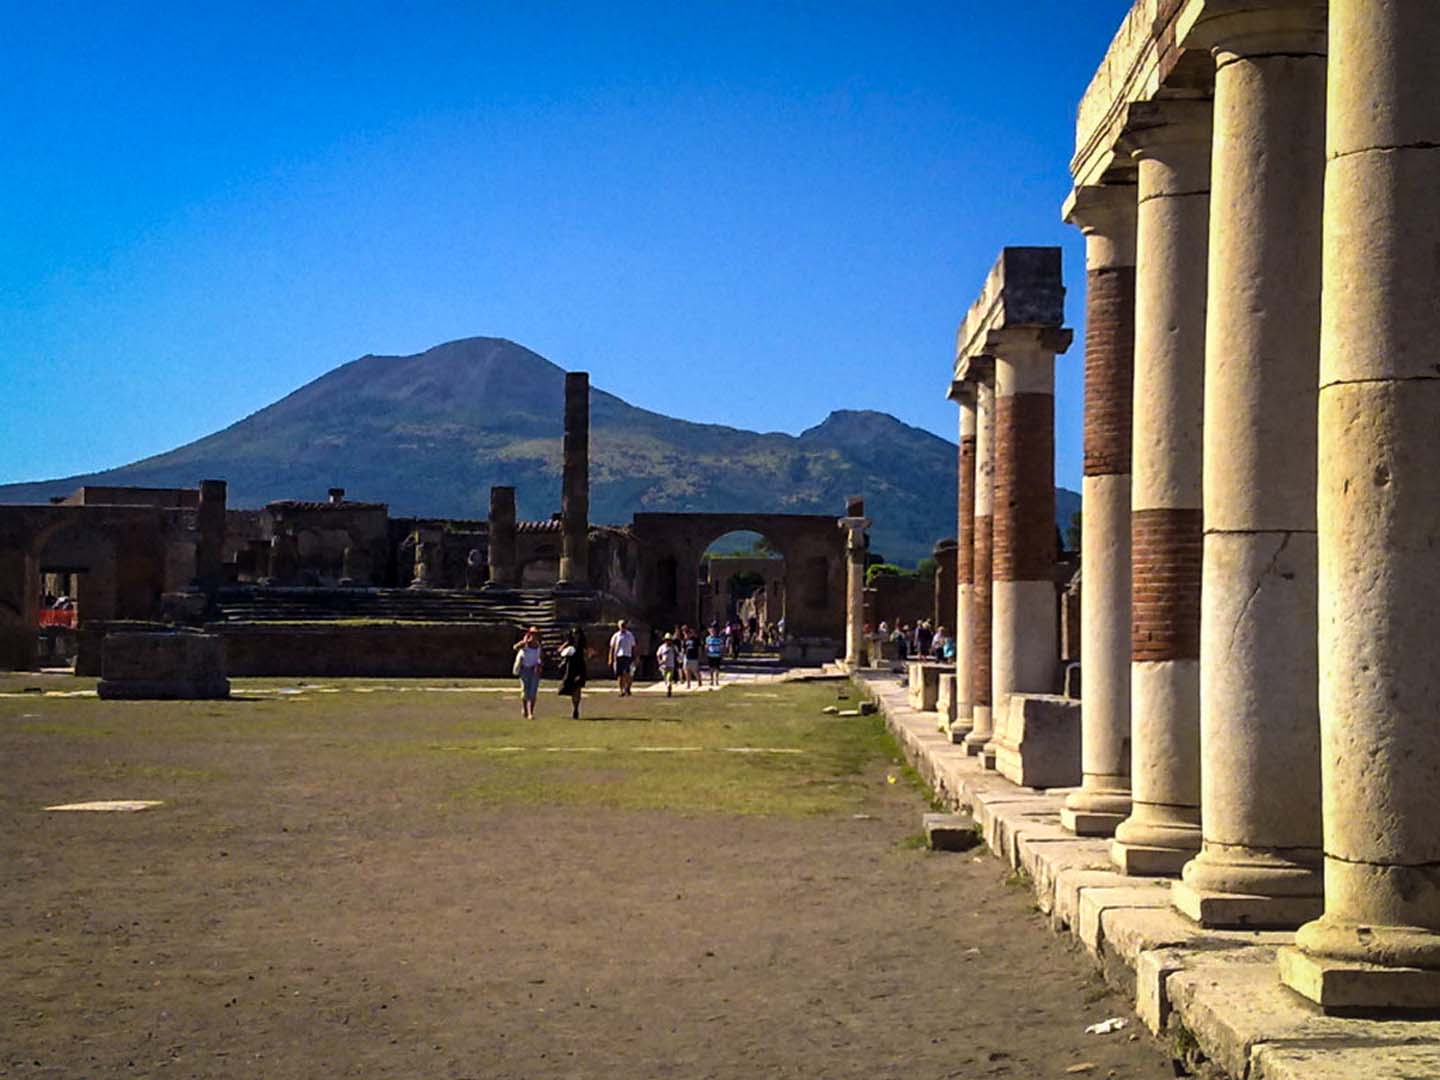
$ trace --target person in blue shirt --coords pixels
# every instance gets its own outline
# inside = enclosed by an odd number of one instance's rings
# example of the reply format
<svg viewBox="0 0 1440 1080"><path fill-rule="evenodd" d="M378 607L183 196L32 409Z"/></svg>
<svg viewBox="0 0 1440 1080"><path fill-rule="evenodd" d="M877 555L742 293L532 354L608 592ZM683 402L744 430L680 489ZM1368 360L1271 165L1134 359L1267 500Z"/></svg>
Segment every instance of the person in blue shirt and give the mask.
<svg viewBox="0 0 1440 1080"><path fill-rule="evenodd" d="M718 687L718 676L722 665L725 648L725 639L721 632L718 624L712 624L705 639L704 646L710 674L710 684Z"/></svg>

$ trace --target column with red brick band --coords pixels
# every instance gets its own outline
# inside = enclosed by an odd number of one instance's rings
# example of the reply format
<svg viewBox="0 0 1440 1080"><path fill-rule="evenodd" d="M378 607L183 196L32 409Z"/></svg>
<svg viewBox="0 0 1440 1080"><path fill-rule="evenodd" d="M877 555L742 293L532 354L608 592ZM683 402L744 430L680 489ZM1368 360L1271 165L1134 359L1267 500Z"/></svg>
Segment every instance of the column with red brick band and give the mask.
<svg viewBox="0 0 1440 1080"><path fill-rule="evenodd" d="M1067 209L1066 220L1080 227L1086 239L1087 275L1084 420L1084 462L1081 546L1081 659L1084 677L1082 704L1082 786L1067 797L1061 812L1062 825L1079 835L1109 837L1130 812L1130 543L1131 421L1135 318L1135 246L1136 188L1128 184L1077 188Z"/></svg>
<svg viewBox="0 0 1440 1080"><path fill-rule="evenodd" d="M1069 344L1070 331L1022 327L991 333L988 350L995 357L994 460L992 542L992 689L994 766L1005 772L1018 753L1009 724L1010 698L1015 693L1052 693L1056 691L1059 653L1055 579L1057 532L1054 511L1054 356ZM987 749L986 766L993 762Z"/></svg>
<svg viewBox="0 0 1440 1080"><path fill-rule="evenodd" d="M1138 182L1136 353L1132 498L1132 812L1116 833L1110 854L1128 875L1175 875L1200 848L1200 625L1202 533L1202 448L1210 175L1211 107L1207 100L1140 103L1131 107L1124 146L1136 161Z"/></svg>
<svg viewBox="0 0 1440 1080"><path fill-rule="evenodd" d="M971 729L964 742L967 755L983 757L993 735L992 678L992 530L994 462L993 447L994 415L994 390L992 378L988 376L975 379L976 414L974 527L972 548L970 657L971 683Z"/></svg>
<svg viewBox="0 0 1440 1080"><path fill-rule="evenodd" d="M959 405L958 504L956 567L956 588L957 596L954 638L956 645L956 699L955 718L950 728L952 741L961 742L973 728L972 707L973 702L974 618L973 584L975 557L976 452L977 401L975 384L967 380L953 383L949 397Z"/></svg>

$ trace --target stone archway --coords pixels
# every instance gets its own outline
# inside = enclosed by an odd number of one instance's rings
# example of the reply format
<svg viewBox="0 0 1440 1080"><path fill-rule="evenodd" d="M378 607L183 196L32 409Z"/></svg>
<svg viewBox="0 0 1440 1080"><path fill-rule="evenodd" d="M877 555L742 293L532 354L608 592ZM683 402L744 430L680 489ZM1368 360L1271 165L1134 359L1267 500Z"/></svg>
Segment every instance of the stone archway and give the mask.
<svg viewBox="0 0 1440 1080"><path fill-rule="evenodd" d="M643 556L637 583L637 598L646 618L654 627L692 621L698 606L699 561L714 541L731 532L752 532L764 536L785 561L786 637L797 646L788 652L792 658L808 660L833 659L844 640L845 584L844 537L834 516L818 515L695 513L647 513L635 515L632 528Z"/></svg>

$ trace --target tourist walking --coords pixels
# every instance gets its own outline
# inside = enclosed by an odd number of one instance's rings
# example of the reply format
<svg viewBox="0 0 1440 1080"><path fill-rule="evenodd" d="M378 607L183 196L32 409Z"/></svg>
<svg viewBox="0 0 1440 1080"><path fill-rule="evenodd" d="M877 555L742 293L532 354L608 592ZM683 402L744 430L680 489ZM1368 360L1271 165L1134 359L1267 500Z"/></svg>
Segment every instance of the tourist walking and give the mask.
<svg viewBox="0 0 1440 1080"><path fill-rule="evenodd" d="M712 624L709 633L704 642L704 650L706 655L710 676L710 686L718 686L718 676L722 666L725 649L725 639L722 635L718 624Z"/></svg>
<svg viewBox="0 0 1440 1080"><path fill-rule="evenodd" d="M678 678L681 665L681 651L674 639L673 634L667 633L657 651L656 658L661 674L666 686L666 697L672 697L674 686Z"/></svg>
<svg viewBox="0 0 1440 1080"><path fill-rule="evenodd" d="M576 627L571 629L560 651L562 681L559 690L560 695L570 697L572 701L572 719L579 719L582 696L587 677L586 662L586 641L582 628Z"/></svg>
<svg viewBox="0 0 1440 1080"><path fill-rule="evenodd" d="M622 619L617 623L617 631L613 634L609 644L608 662L616 678L620 696L630 696L633 684L636 643L635 635L629 630L627 621Z"/></svg>
<svg viewBox="0 0 1440 1080"><path fill-rule="evenodd" d="M699 634L694 628L687 625L683 628L681 644L683 667L683 681L686 688L690 690L692 683L696 689L701 686L700 660L703 646Z"/></svg>
<svg viewBox="0 0 1440 1080"><path fill-rule="evenodd" d="M514 646L515 656L513 671L520 679L522 694L522 716L526 719L534 719L535 709L542 669L542 647L538 628L531 626Z"/></svg>

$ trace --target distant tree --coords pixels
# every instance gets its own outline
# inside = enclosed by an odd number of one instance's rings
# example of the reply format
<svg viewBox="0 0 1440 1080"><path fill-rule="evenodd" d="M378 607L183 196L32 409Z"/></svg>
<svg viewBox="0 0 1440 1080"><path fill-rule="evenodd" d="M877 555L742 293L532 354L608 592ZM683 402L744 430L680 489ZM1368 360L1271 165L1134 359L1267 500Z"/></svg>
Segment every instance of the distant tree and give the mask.
<svg viewBox="0 0 1440 1080"><path fill-rule="evenodd" d="M938 571L938 562L932 557L925 557L918 561L914 574L914 576L933 579Z"/></svg>
<svg viewBox="0 0 1440 1080"><path fill-rule="evenodd" d="M1081 546L1082 528L1082 512L1078 510L1072 514L1064 535L1065 550L1078 552Z"/></svg>

